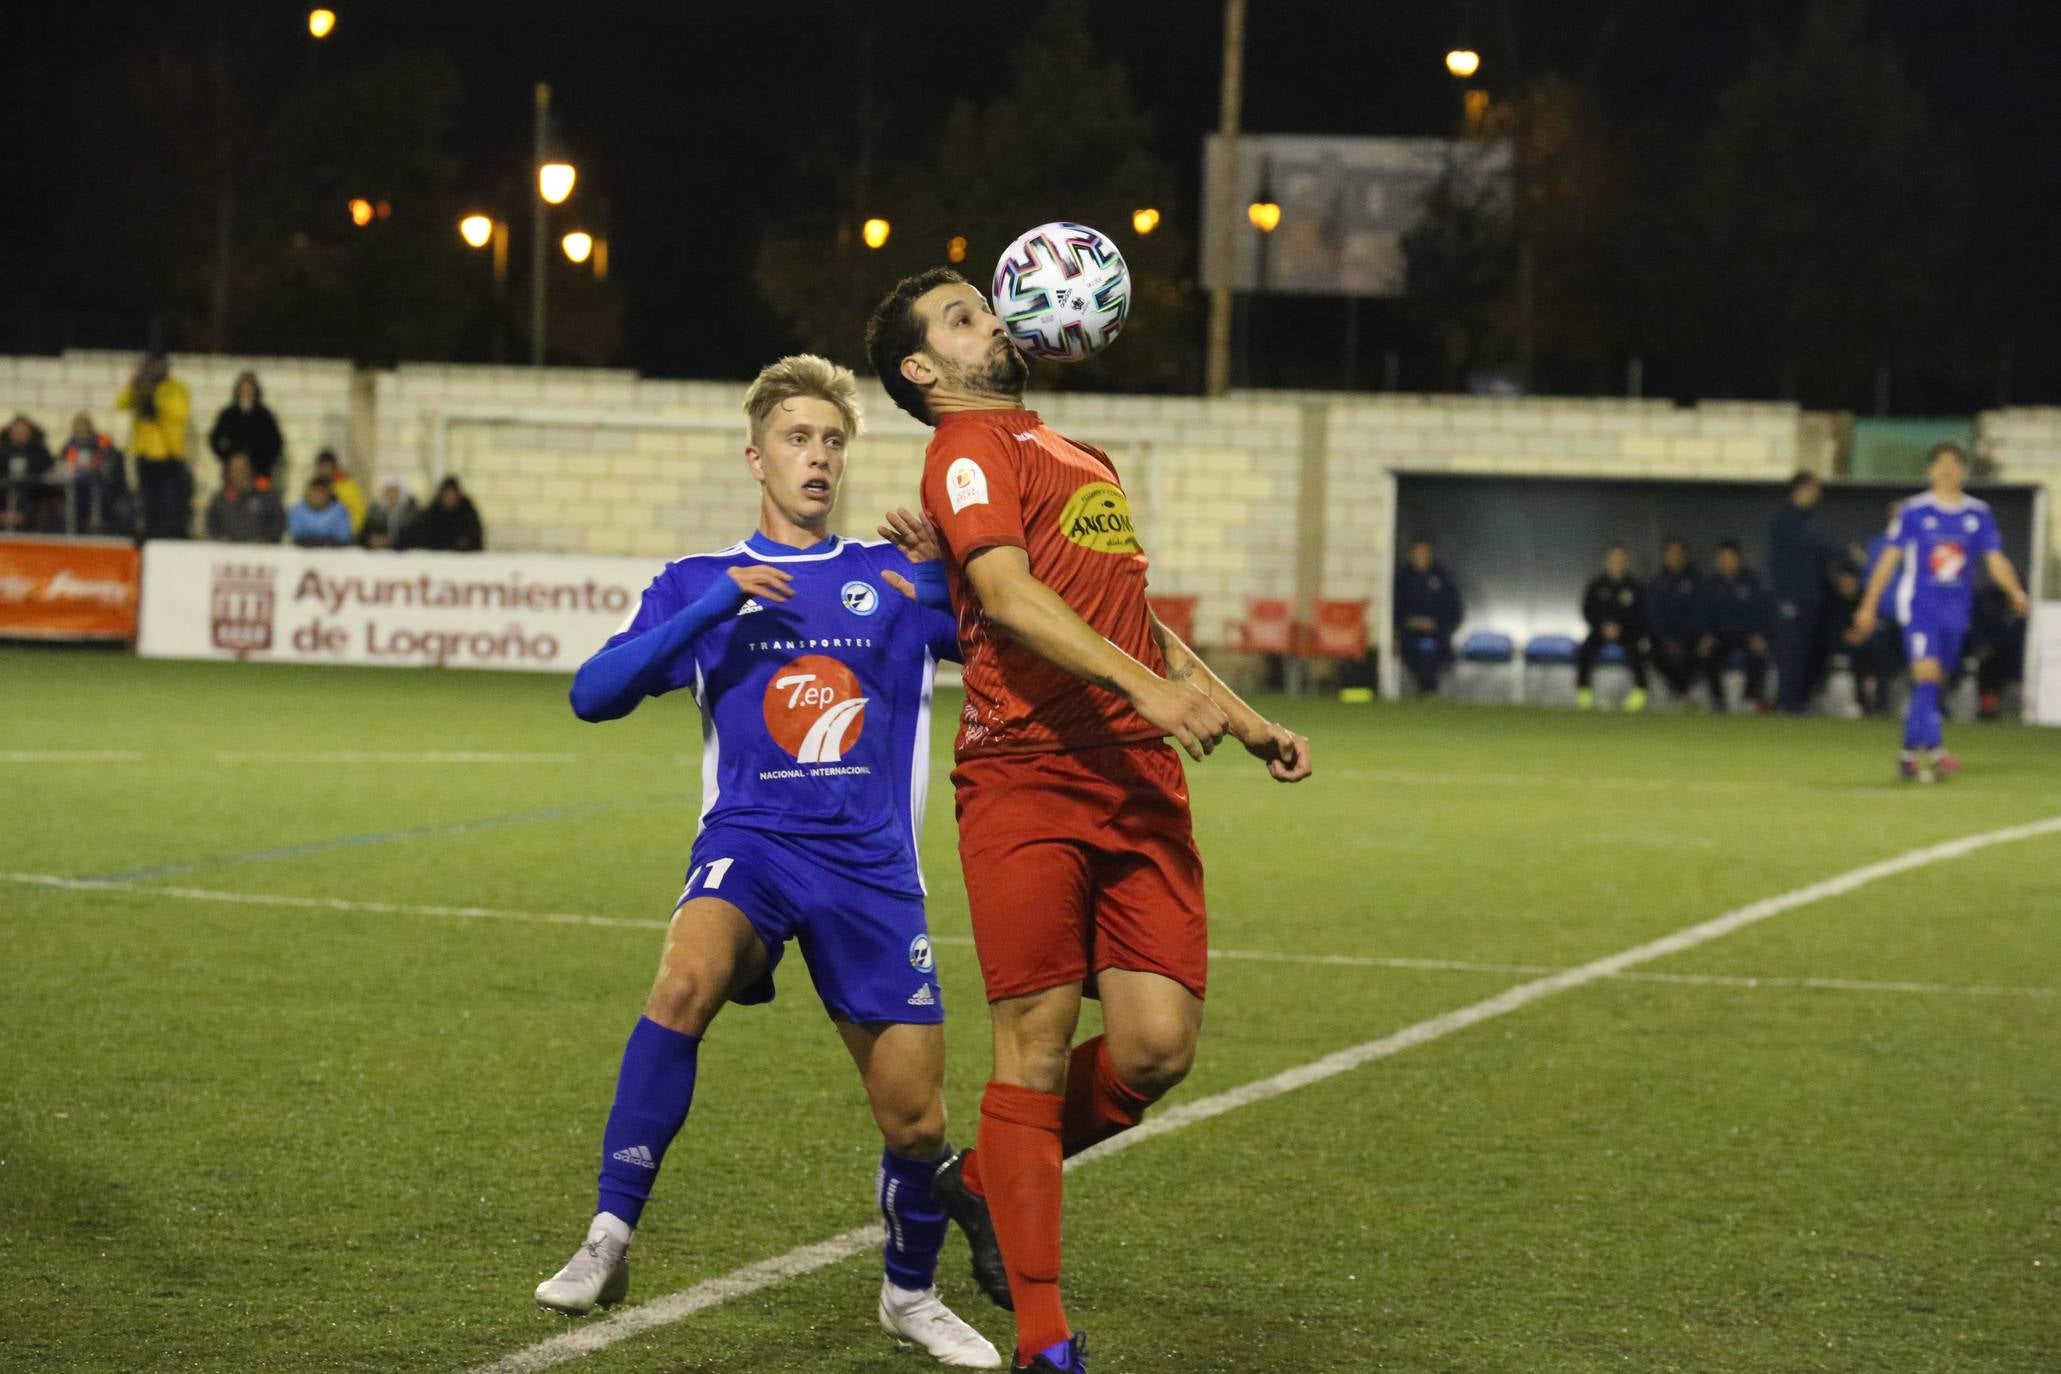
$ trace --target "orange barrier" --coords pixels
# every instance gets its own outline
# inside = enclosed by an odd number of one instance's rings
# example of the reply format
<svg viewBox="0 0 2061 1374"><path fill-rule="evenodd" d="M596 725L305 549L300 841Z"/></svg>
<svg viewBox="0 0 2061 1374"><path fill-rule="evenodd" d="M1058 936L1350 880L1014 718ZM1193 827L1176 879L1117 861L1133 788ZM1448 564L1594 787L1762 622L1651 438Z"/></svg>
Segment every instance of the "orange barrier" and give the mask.
<svg viewBox="0 0 2061 1374"><path fill-rule="evenodd" d="M1364 600L1318 600L1315 606L1315 617L1306 652L1317 657L1353 660L1365 657L1369 643L1367 619L1368 602Z"/></svg>
<svg viewBox="0 0 2061 1374"><path fill-rule="evenodd" d="M1194 596L1150 596L1148 600L1152 611L1159 621L1179 639L1193 647L1195 643L1195 619L1199 598Z"/></svg>
<svg viewBox="0 0 2061 1374"><path fill-rule="evenodd" d="M141 560L135 546L125 539L71 539L0 537L0 638L133 640L137 635Z"/></svg>

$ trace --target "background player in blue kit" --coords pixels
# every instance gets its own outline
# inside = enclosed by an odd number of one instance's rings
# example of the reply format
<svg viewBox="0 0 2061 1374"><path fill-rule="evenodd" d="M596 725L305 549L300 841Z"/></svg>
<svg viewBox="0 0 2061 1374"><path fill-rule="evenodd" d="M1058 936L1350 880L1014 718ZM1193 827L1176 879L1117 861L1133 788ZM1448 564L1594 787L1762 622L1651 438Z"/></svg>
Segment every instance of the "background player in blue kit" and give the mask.
<svg viewBox="0 0 2061 1374"><path fill-rule="evenodd" d="M927 777L934 661L959 654L940 563L914 560L889 542L852 542L827 533L850 440L861 426L852 372L805 354L766 367L746 394L751 440L744 453L762 490L760 528L738 545L668 564L627 624L578 671L571 693L576 714L591 721L620 718L646 697L690 688L702 712L704 803L684 889L672 915L658 976L626 1047L603 1142L596 1214L580 1250L535 1292L539 1305L576 1315L620 1300L628 1286L628 1249L659 1164L690 1109L701 1036L724 1003L768 1002L786 943L798 942L816 990L854 1059L885 1142L877 1193L887 1232L878 1316L883 1327L955 1367L999 1367L996 1348L942 1305L932 1284L948 1221L930 1182L951 1151L944 1132L942 1012L916 849ZM890 533L920 559L935 551L926 525L902 512Z"/></svg>
<svg viewBox="0 0 2061 1374"><path fill-rule="evenodd" d="M1936 445L1927 457L1931 489L1898 505L1851 631L1857 642L1873 634L1880 597L1896 578L1895 607L1903 629L1914 686L1907 714L1899 771L1907 779L1930 782L1939 774L1959 771L1959 760L1944 750L1940 693L1959 663L1962 641L1968 629L1976 581L1975 568L1979 561L2021 616L2028 610L2028 600L2010 561L2002 552L1994 519L1988 504L1963 492L1968 460L1957 444Z"/></svg>

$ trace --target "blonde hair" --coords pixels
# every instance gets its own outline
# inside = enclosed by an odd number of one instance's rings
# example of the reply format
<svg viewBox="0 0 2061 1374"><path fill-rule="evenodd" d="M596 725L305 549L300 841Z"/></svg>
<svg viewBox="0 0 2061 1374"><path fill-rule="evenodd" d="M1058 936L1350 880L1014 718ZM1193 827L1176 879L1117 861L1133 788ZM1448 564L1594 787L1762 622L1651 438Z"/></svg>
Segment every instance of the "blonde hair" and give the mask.
<svg viewBox="0 0 2061 1374"><path fill-rule="evenodd" d="M843 421L847 440L857 438L863 428L863 416L853 371L815 354L788 355L762 369L747 390L743 407L748 418L749 440L756 446L764 421L780 404L798 397L815 397L836 407Z"/></svg>

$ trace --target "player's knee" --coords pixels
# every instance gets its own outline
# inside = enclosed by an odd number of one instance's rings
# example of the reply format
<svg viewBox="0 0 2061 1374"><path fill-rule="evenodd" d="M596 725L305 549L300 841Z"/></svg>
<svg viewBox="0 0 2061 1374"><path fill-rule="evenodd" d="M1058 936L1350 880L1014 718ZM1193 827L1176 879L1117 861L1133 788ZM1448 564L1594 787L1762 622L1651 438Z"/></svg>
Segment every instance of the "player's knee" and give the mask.
<svg viewBox="0 0 2061 1374"><path fill-rule="evenodd" d="M946 1139L946 1119L943 1101L940 1096L926 1102L875 1104L874 1113L886 1147L892 1153L905 1159L929 1159L941 1156Z"/></svg>
<svg viewBox="0 0 2061 1374"><path fill-rule="evenodd" d="M699 969L668 963L660 971L647 1000L645 1015L659 1024L686 1034L701 1034L724 1001L725 992L720 980Z"/></svg>
<svg viewBox="0 0 2061 1374"><path fill-rule="evenodd" d="M1923 659L1912 665L1912 675L1915 682L1937 683L1943 680L1943 669L1940 661L1932 659Z"/></svg>
<svg viewBox="0 0 2061 1374"><path fill-rule="evenodd" d="M1111 1062L1120 1078L1133 1090L1154 1099L1164 1095L1183 1080L1192 1068L1196 1046L1196 1036L1193 1030L1180 1023L1170 1022L1133 1031L1109 1042Z"/></svg>

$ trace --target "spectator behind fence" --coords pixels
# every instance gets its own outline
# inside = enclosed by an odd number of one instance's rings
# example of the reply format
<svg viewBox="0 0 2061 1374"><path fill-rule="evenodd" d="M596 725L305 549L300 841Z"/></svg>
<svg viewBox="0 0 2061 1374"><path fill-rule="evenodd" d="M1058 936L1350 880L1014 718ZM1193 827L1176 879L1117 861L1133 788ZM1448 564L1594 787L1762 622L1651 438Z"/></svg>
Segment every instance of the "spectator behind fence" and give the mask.
<svg viewBox="0 0 2061 1374"><path fill-rule="evenodd" d="M246 456L255 490L270 492L284 448L283 438L274 413L263 403L261 387L254 372L246 371L237 378L230 403L219 412L209 436L210 447L222 464L225 483L228 463L237 454Z"/></svg>
<svg viewBox="0 0 2061 1374"><path fill-rule="evenodd" d="M1688 557L1686 541L1673 535L1664 542L1660 571L1646 591L1646 627L1650 639L1653 663L1675 698L1687 697L1693 686L1699 669L1698 644L1701 632L1702 579Z"/></svg>
<svg viewBox="0 0 2061 1374"><path fill-rule="evenodd" d="M133 412L129 452L136 461L136 474L142 509L142 538L190 538L194 481L186 460L186 434L191 399L183 383L170 376L167 356L155 351L141 360L130 382L122 388L115 399L116 408Z"/></svg>
<svg viewBox="0 0 2061 1374"><path fill-rule="evenodd" d="M1975 594L1971 615L1970 651L1978 661L1979 719L1990 720L1998 719L2004 690L2023 681L2027 623L2026 617L2018 613L2005 590L1993 581L1985 583Z"/></svg>
<svg viewBox="0 0 2061 1374"><path fill-rule="evenodd" d="M224 485L207 508L205 522L207 538L224 542L277 544L288 524L276 493L256 488L251 460L240 454L230 456L225 466Z"/></svg>
<svg viewBox="0 0 2061 1374"><path fill-rule="evenodd" d="M59 474L70 482L78 532L96 535L126 535L132 532L130 498L122 454L109 437L99 432L90 415L81 411L72 420L70 437L58 455Z"/></svg>
<svg viewBox="0 0 2061 1374"><path fill-rule="evenodd" d="M352 536L348 512L335 498L330 483L322 476L309 479L304 497L288 514L287 527L293 544L303 548L349 546Z"/></svg>
<svg viewBox="0 0 2061 1374"><path fill-rule="evenodd" d="M1823 491L1817 476L1800 470L1791 480L1789 502L1771 517L1769 525L1769 579L1774 600L1773 648L1778 680L1778 707L1788 715L1807 712L1816 683L1812 670L1830 567L1845 556L1845 550L1814 512Z"/></svg>
<svg viewBox="0 0 2061 1374"><path fill-rule="evenodd" d="M1394 613L1396 640L1401 658L1423 694L1436 694L1442 670L1452 661L1451 638L1464 617L1463 601L1456 581L1444 566L1437 562L1431 540L1419 538L1410 544L1405 561L1396 572Z"/></svg>
<svg viewBox="0 0 2061 1374"><path fill-rule="evenodd" d="M379 497L368 509L359 540L365 547L375 549L392 549L418 512L418 506L399 480L390 478L381 485Z"/></svg>
<svg viewBox="0 0 2061 1374"><path fill-rule="evenodd" d="M0 435L0 481L5 483L0 495L0 529L20 531L49 527L50 490L48 486L54 463L42 430L25 415L17 414Z"/></svg>
<svg viewBox="0 0 2061 1374"><path fill-rule="evenodd" d="M1594 663L1606 644L1619 645L1634 681L1633 691L1625 698L1624 709L1633 712L1645 709L1648 681L1643 642L1645 635L1643 587L1630 573L1629 552L1621 545L1613 545L1606 550L1605 568L1584 590L1582 612L1590 631L1577 652L1577 704L1580 709L1591 709L1595 701L1591 685Z"/></svg>
<svg viewBox="0 0 2061 1374"><path fill-rule="evenodd" d="M455 477L446 477L440 484L431 504L410 523L395 548L471 552L482 551L484 547L483 527L475 507Z"/></svg>
<svg viewBox="0 0 2061 1374"><path fill-rule="evenodd" d="M337 503L346 511L353 537L362 529L367 510L367 500L362 489L341 462L333 450L325 449L318 454L313 475L327 482Z"/></svg>
<svg viewBox="0 0 2061 1374"><path fill-rule="evenodd" d="M1699 617L1700 638L1698 654L1714 712L1728 710L1723 675L1732 655L1739 655L1744 675L1744 698L1758 710L1766 710L1765 681L1769 658L1772 606L1758 576L1744 566L1738 543L1729 539L1719 543L1711 576L1704 585Z"/></svg>

